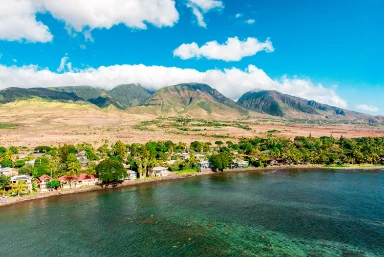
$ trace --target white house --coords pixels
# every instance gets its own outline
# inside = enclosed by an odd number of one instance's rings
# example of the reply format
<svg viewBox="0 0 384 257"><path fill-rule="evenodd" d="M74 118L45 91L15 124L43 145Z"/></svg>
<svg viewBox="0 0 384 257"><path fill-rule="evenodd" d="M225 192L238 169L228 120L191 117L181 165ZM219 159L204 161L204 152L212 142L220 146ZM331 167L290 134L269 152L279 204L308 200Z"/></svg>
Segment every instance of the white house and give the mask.
<svg viewBox="0 0 384 257"><path fill-rule="evenodd" d="M159 176L160 177L164 176L168 176L169 172L168 174L168 169L166 167L162 167L160 166L158 167L154 167L152 170L155 176Z"/></svg>
<svg viewBox="0 0 384 257"><path fill-rule="evenodd" d="M206 160L203 160L199 162L199 164L202 170L203 169L207 169L211 167L211 162L210 162Z"/></svg>
<svg viewBox="0 0 384 257"><path fill-rule="evenodd" d="M32 177L25 175L17 175L19 176L15 176L11 177L11 183L12 183L16 184L18 180L19 181L25 181L27 186L28 186L29 193L30 192L32 192Z"/></svg>
<svg viewBox="0 0 384 257"><path fill-rule="evenodd" d="M127 178L126 176L125 180L132 180L137 179L137 173L135 171L128 169L127 170Z"/></svg>
<svg viewBox="0 0 384 257"><path fill-rule="evenodd" d="M48 182L52 180L53 179L49 176L44 174L45 175L40 176L39 179L39 183L40 191L43 192L48 192L49 190L49 189L46 184Z"/></svg>
<svg viewBox="0 0 384 257"><path fill-rule="evenodd" d="M233 161L233 166L236 168L247 168L249 166L249 162L247 161L237 159Z"/></svg>
<svg viewBox="0 0 384 257"><path fill-rule="evenodd" d="M12 169L14 168L7 167L1 168L0 166L0 175L10 176L17 175L17 173Z"/></svg>

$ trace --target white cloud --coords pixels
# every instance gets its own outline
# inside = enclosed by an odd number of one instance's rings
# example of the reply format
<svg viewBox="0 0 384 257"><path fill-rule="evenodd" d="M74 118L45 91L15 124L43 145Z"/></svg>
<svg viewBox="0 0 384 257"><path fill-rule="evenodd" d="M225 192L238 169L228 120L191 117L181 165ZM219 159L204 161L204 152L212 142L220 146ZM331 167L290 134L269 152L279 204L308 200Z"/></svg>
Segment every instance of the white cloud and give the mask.
<svg viewBox="0 0 384 257"><path fill-rule="evenodd" d="M196 17L198 25L205 28L206 26L206 22L205 24L203 13L206 13L214 9L218 9L219 10L225 7L224 6L222 2L223 1L215 0L188 0L187 5L187 6L191 8L193 13Z"/></svg>
<svg viewBox="0 0 384 257"><path fill-rule="evenodd" d="M254 24L255 22L255 20L253 19L249 19L245 21L247 24Z"/></svg>
<svg viewBox="0 0 384 257"><path fill-rule="evenodd" d="M57 67L57 72L62 72L66 70L70 72L73 72L72 65L72 64L73 63L69 62L69 58L66 53L66 55L65 56L61 58L60 64L58 68Z"/></svg>
<svg viewBox="0 0 384 257"><path fill-rule="evenodd" d="M241 18L243 15L244 14L238 13L234 16L237 18Z"/></svg>
<svg viewBox="0 0 384 257"><path fill-rule="evenodd" d="M39 0L34 1L30 0L1 0L0 17L0 40L18 41L25 40L31 42L48 42L52 41L53 37L49 30L49 28L41 22L36 20L35 13L43 10Z"/></svg>
<svg viewBox="0 0 384 257"><path fill-rule="evenodd" d="M268 38L265 42L261 42L255 38L251 38L251 37L244 41L240 41L237 36L233 38L228 38L225 44L220 44L216 41L211 41L207 43L200 47L195 42L188 44L183 44L178 47L173 53L175 57L179 57L184 60L195 58L200 58L204 57L208 59L212 59L228 61L240 61L243 57L252 56L261 51L271 52L275 51L272 45L272 43Z"/></svg>
<svg viewBox="0 0 384 257"><path fill-rule="evenodd" d="M147 24L151 24L157 27L172 26L178 21L179 15L176 9L174 0L132 0L128 1L120 0L106 0L102 1L88 0L1 0L0 17L0 39L13 41L16 40L25 40L31 42L51 42L53 37L47 26L41 22L36 20L36 13L49 12L56 19L63 21L68 31L83 32L91 31L96 28L104 28L108 29L117 24L123 24L130 28L147 29ZM91 34L84 34L87 40Z"/></svg>
<svg viewBox="0 0 384 257"><path fill-rule="evenodd" d="M341 98L336 93L332 88L326 88L319 84L317 85L313 83L308 79L292 78L284 77L278 80L273 80L262 70L253 65L249 65L247 69L243 70L235 68L221 70L215 69L202 72L192 69L184 69L173 67L134 65L126 65L102 66L98 68L84 68L84 69L61 73L55 73L45 69L41 69L35 65L19 67L13 66L7 67L0 64L0 89L8 87L43 87L77 85L87 85L109 89L114 87L119 84L130 83L139 83L148 89L155 90L165 86L188 82L206 83L215 88L229 98L236 100L245 92L255 89L277 90L281 92L344 108L347 108L347 103Z"/></svg>
<svg viewBox="0 0 384 257"><path fill-rule="evenodd" d="M379 111L379 110L380 109L375 106L363 104L358 105L354 106L357 107L355 108L362 111L373 112L375 113Z"/></svg>
<svg viewBox="0 0 384 257"><path fill-rule="evenodd" d="M14 63L15 62L16 64L17 60L18 59L12 59Z"/></svg>

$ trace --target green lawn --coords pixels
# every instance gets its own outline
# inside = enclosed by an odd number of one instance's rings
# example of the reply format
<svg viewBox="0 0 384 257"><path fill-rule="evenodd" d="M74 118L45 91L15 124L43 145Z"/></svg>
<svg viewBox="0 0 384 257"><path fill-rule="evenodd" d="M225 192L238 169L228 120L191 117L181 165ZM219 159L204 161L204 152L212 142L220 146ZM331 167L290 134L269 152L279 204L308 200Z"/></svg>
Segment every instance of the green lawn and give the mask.
<svg viewBox="0 0 384 257"><path fill-rule="evenodd" d="M197 171L193 169L187 169L189 170L185 170L177 171L176 174L179 175L193 174L197 173Z"/></svg>

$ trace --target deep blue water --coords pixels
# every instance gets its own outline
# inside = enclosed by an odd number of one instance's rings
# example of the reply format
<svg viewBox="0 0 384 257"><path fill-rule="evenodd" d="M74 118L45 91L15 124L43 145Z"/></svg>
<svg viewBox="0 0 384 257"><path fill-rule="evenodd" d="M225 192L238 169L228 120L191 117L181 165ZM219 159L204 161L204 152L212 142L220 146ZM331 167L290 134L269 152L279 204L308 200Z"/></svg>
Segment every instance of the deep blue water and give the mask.
<svg viewBox="0 0 384 257"><path fill-rule="evenodd" d="M384 256L384 172L377 171L367 172L352 171L286 170L272 173L261 174L257 172L225 174L218 174L168 182L161 182L130 187L43 199L0 208L0 256L310 256Z"/></svg>

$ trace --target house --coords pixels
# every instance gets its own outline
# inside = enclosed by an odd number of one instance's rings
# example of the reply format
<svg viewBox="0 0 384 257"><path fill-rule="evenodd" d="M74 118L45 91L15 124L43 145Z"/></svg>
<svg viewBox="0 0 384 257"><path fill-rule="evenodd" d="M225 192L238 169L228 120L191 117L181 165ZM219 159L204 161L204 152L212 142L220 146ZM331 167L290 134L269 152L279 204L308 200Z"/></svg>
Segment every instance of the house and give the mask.
<svg viewBox="0 0 384 257"><path fill-rule="evenodd" d="M58 180L60 183L62 189L70 189L72 184L74 180L74 179L75 178L71 177L65 175L60 177L59 176Z"/></svg>
<svg viewBox="0 0 384 257"><path fill-rule="evenodd" d="M28 165L32 165L32 167L35 163L35 160L29 160L31 161L26 161L25 164Z"/></svg>
<svg viewBox="0 0 384 257"><path fill-rule="evenodd" d="M190 158L190 157L189 153L183 153L179 155L179 157L181 160L185 160Z"/></svg>
<svg viewBox="0 0 384 257"><path fill-rule="evenodd" d="M40 177L39 178L39 183L40 191L42 192L46 192L51 191L49 190L51 189L46 186L47 182L51 181L52 179L53 178L45 174Z"/></svg>
<svg viewBox="0 0 384 257"><path fill-rule="evenodd" d="M17 173L12 169L14 168L7 167L1 168L1 165L0 167L0 175L11 176L17 175Z"/></svg>
<svg viewBox="0 0 384 257"><path fill-rule="evenodd" d="M82 173L76 177L62 176L58 178L59 182L60 180L61 188L65 189L74 188L78 188L84 186L92 186L96 185L99 181L98 177L93 175L89 175L84 173Z"/></svg>
<svg viewBox="0 0 384 257"><path fill-rule="evenodd" d="M76 153L76 158L78 159L82 166L83 167L87 167L88 165L88 160L86 154L86 152L84 151L79 152L77 155Z"/></svg>
<svg viewBox="0 0 384 257"><path fill-rule="evenodd" d="M137 179L137 173L135 171L128 169L127 170L127 178L126 176L125 180L132 180Z"/></svg>
<svg viewBox="0 0 384 257"><path fill-rule="evenodd" d="M75 187L89 186L93 186L97 184L99 181L98 177L94 175L90 175L83 173L82 173L76 177L74 181L75 181Z"/></svg>
<svg viewBox="0 0 384 257"><path fill-rule="evenodd" d="M160 177L164 176L168 176L168 169L165 167L164 167L158 166L160 167L156 167L152 168L152 173L154 176L158 176Z"/></svg>
<svg viewBox="0 0 384 257"><path fill-rule="evenodd" d="M197 160L204 160L205 156L202 154L196 154L194 155Z"/></svg>
<svg viewBox="0 0 384 257"><path fill-rule="evenodd" d="M28 187L28 191L31 192L32 192L32 177L25 175L17 175L19 176L15 176L11 177L11 183L15 184L19 181L22 180L20 181L25 181Z"/></svg>
<svg viewBox="0 0 384 257"><path fill-rule="evenodd" d="M211 162L207 161L208 160L203 160L198 163L200 165L201 169L207 169L211 167Z"/></svg>
<svg viewBox="0 0 384 257"><path fill-rule="evenodd" d="M247 168L249 165L249 163L250 162L246 161L235 159L233 162L233 167L236 168Z"/></svg>

